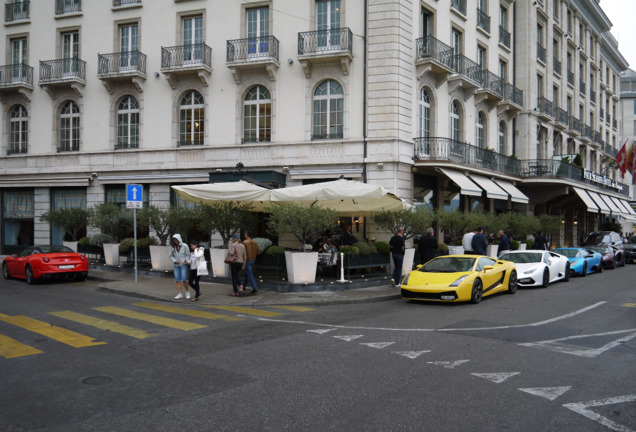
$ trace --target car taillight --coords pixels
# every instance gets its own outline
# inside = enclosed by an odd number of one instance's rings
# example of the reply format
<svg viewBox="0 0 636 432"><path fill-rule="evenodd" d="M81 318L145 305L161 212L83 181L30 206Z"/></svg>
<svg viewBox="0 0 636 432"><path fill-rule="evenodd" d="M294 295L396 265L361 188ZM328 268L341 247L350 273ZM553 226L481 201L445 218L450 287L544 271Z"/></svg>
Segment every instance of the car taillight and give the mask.
<svg viewBox="0 0 636 432"><path fill-rule="evenodd" d="M42 261L46 263L48 263L50 260L50 258L45 256L43 258L42 256Z"/></svg>
<svg viewBox="0 0 636 432"><path fill-rule="evenodd" d="M85 261L86 259L87 258L83 255L80 256L81 261Z"/></svg>

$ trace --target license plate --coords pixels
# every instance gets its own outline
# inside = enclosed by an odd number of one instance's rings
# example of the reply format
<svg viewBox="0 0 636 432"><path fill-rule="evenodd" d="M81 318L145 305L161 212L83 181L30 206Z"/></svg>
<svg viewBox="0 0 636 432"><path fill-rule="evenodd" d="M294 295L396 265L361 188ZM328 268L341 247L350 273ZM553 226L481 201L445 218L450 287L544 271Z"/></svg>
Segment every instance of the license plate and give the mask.
<svg viewBox="0 0 636 432"><path fill-rule="evenodd" d="M74 265L61 265L60 264L59 269L73 269L74 267Z"/></svg>

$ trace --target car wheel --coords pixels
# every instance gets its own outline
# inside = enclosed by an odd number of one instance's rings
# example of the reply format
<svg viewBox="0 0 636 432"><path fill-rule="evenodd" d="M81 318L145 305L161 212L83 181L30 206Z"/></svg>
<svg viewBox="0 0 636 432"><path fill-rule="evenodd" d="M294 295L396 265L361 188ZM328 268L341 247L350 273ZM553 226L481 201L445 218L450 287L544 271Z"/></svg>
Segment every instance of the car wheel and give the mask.
<svg viewBox="0 0 636 432"><path fill-rule="evenodd" d="M11 277L9 272L8 267L6 263L3 263L2 268L3 275L4 279L10 279Z"/></svg>
<svg viewBox="0 0 636 432"><path fill-rule="evenodd" d="M547 288L549 284L550 278L549 270L546 268L544 271L542 280L542 284L541 287L543 288Z"/></svg>
<svg viewBox="0 0 636 432"><path fill-rule="evenodd" d="M510 294L515 294L517 291L518 285L517 274L515 270L512 270L512 271L509 277L508 290L506 291Z"/></svg>
<svg viewBox="0 0 636 432"><path fill-rule="evenodd" d="M617 268L617 264L616 257L613 257L611 263L611 267L612 269L616 269Z"/></svg>
<svg viewBox="0 0 636 432"><path fill-rule="evenodd" d="M587 275L587 262L585 262L583 267L582 276L582 277L586 277Z"/></svg>
<svg viewBox="0 0 636 432"><path fill-rule="evenodd" d="M34 284L35 282L36 281L31 267L27 265L25 271L25 275L26 283L30 285Z"/></svg>
<svg viewBox="0 0 636 432"><path fill-rule="evenodd" d="M473 284L470 303L476 304L480 302L482 298L483 292L483 286L482 282L479 278L475 279L475 280Z"/></svg>
<svg viewBox="0 0 636 432"><path fill-rule="evenodd" d="M572 270L571 270L569 262L566 264L565 271L565 275L564 280L567 282L569 282L572 276Z"/></svg>
<svg viewBox="0 0 636 432"><path fill-rule="evenodd" d="M598 273L602 273L604 271L604 267L602 263L602 262L598 265L597 272Z"/></svg>

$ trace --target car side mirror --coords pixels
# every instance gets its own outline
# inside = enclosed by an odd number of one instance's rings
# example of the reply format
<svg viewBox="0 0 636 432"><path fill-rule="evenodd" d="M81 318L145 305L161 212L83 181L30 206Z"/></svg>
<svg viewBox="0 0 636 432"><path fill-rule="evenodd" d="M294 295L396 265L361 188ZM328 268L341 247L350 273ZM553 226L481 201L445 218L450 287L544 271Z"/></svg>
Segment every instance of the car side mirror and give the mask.
<svg viewBox="0 0 636 432"><path fill-rule="evenodd" d="M419 269L424 265L420 264L416 266L416 269Z"/></svg>
<svg viewBox="0 0 636 432"><path fill-rule="evenodd" d="M494 266L490 265L486 266L484 266L483 271L488 271L494 269Z"/></svg>

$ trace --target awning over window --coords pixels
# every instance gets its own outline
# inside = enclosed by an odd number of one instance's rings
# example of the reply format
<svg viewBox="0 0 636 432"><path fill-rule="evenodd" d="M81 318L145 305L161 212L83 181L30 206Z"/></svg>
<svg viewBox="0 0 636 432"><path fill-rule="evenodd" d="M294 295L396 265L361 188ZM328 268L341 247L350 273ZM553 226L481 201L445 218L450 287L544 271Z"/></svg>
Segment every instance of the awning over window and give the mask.
<svg viewBox="0 0 636 432"><path fill-rule="evenodd" d="M620 214L622 214L622 212L611 199L610 197L604 194L599 194L601 197L606 203L610 209L615 215Z"/></svg>
<svg viewBox="0 0 636 432"><path fill-rule="evenodd" d="M630 215L635 216L636 214L636 212L629 203L628 201L624 200L619 200L623 205L626 209Z"/></svg>
<svg viewBox="0 0 636 432"><path fill-rule="evenodd" d="M607 196L616 206L618 208L621 215L625 216L625 217L630 215L630 213L624 207L618 198Z"/></svg>
<svg viewBox="0 0 636 432"><path fill-rule="evenodd" d="M603 214L609 215L611 212L610 208L608 206L598 193L591 191L588 190L587 192L594 201L600 210Z"/></svg>
<svg viewBox="0 0 636 432"><path fill-rule="evenodd" d="M599 208L594 201L586 191L582 189L575 187L573 187L574 192L578 195L585 204L587 206L588 212L597 213L599 209Z"/></svg>
<svg viewBox="0 0 636 432"><path fill-rule="evenodd" d="M503 200L507 201L508 197L508 193L500 187L494 182L488 178L480 175L473 174L469 174L470 178L476 182L481 188L485 190L488 198Z"/></svg>
<svg viewBox="0 0 636 432"><path fill-rule="evenodd" d="M439 168L440 171L449 178L460 187L461 193L462 195L481 196L482 194L482 189L474 183L465 175L457 171L443 168Z"/></svg>
<svg viewBox="0 0 636 432"><path fill-rule="evenodd" d="M508 181L499 179L495 179L495 182L510 195L511 201L519 203L528 204L529 198L514 185Z"/></svg>

